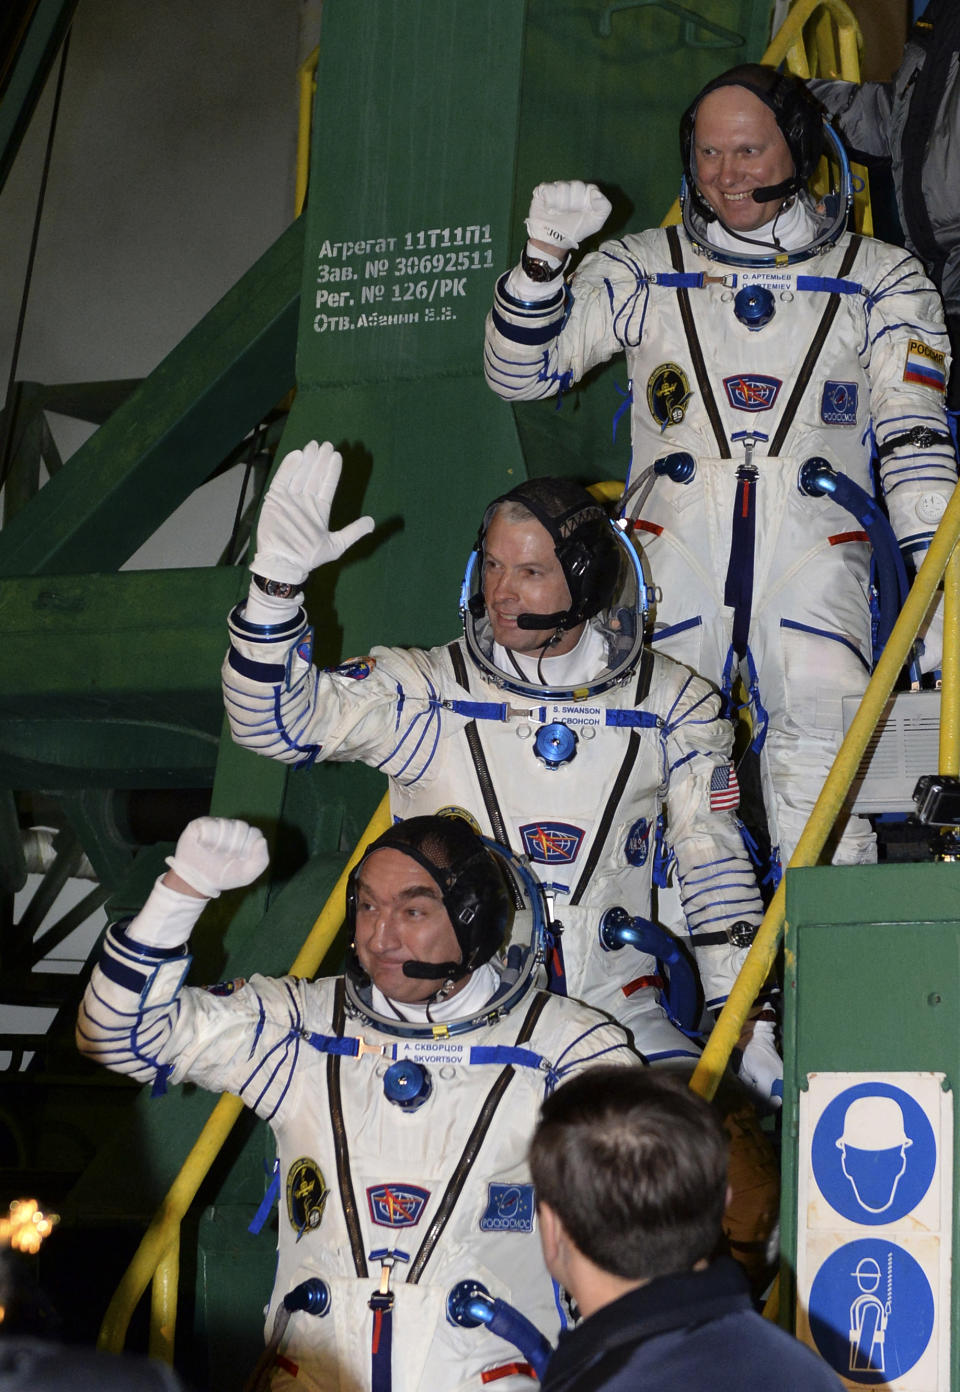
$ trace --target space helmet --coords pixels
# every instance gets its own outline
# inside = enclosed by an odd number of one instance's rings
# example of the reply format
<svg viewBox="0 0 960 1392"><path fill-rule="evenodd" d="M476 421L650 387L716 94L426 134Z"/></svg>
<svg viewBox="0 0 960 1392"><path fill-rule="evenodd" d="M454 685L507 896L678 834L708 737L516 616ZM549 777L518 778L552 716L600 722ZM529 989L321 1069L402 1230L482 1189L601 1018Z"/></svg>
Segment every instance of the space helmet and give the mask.
<svg viewBox="0 0 960 1392"><path fill-rule="evenodd" d="M468 561L461 590L460 611L468 653L485 677L508 690L537 699L563 699L602 692L630 675L642 651L650 591L639 555L624 524L612 521L604 508L584 487L569 478L541 477L526 480L488 505ZM562 634L589 620L600 625L607 643L607 663L586 686L549 686L518 671L506 671L493 661L493 641L483 593L484 544L487 532L500 506L517 503L548 531L571 597L568 608L550 613L522 613L517 617L518 628Z"/></svg>
<svg viewBox="0 0 960 1392"><path fill-rule="evenodd" d="M679 134L683 174L680 197L683 225L688 235L705 253L736 265L790 264L802 261L833 244L846 226L853 195L849 163L845 150L813 94L798 77L758 63L735 65L706 84L686 109L680 120ZM743 251L718 253L705 234L709 223L722 220L700 192L696 180L694 136L697 109L707 94L726 86L741 86L769 107L789 149L795 167L792 175L778 184L755 189L752 196L758 203L802 197L815 215L816 232L806 246L784 252L758 243L758 251L750 251L746 233ZM827 158L831 190L814 207L807 187L823 155Z"/></svg>
<svg viewBox="0 0 960 1392"><path fill-rule="evenodd" d="M346 897L346 922L349 944L346 966L346 993L354 1013L396 1033L430 1036L434 1028L429 1022L422 1026L379 1015L370 1002L369 980L360 963L353 945L357 911L357 883L362 866L376 851L390 847L415 860L436 882L461 951L458 962L429 963L412 960L403 964L403 973L412 978L455 982L493 958L499 963L503 986L496 999L482 1008L483 1020L506 1012L526 990L533 974L542 966L546 952L547 912L542 889L527 867L506 849L480 835L460 816L417 816L396 823L369 845L349 876ZM460 1021L445 1019L445 1026L451 1034L472 1027L478 1022L470 1016Z"/></svg>

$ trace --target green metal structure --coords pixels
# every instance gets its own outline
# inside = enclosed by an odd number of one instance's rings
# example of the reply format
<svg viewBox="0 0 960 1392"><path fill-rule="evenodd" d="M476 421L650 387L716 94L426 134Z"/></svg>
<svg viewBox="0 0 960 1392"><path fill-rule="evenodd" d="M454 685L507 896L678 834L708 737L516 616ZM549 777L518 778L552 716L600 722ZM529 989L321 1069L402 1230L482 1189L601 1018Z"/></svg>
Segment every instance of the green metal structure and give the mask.
<svg viewBox="0 0 960 1392"><path fill-rule="evenodd" d="M781 1318L822 1352L834 1351L836 1370L856 1384L949 1388L960 1387L960 1350L956 1336L960 1302L948 1269L957 1252L958 1219L952 1158L960 1142L955 1098L960 1077L957 1012L960 1001L960 865L941 863L794 870L787 877L785 1077ZM880 1294L887 1309L885 1336L874 1348L874 1369L852 1370L847 1346L858 1320L847 1314L857 1300L872 1296L869 1264L880 1254ZM860 1114L859 1133L836 1135L843 1104L862 1095L874 1109ZM839 1092L832 1111L818 1111L816 1095Z"/></svg>
<svg viewBox="0 0 960 1392"><path fill-rule="evenodd" d="M625 476L630 442L610 430L627 385L615 363L561 403L505 408L484 386L481 369L482 326L495 278L517 257L530 189L543 178L597 179L615 203L610 231L658 223L677 186L676 116L702 84L723 67L760 56L769 36L771 0L593 0L571 6L536 0L324 0L307 210L145 381L80 388L18 385L2 417L11 469L0 553L0 892L4 896L2 1002L45 1001L59 1011L29 1070L6 1080L0 1110L0 1165L8 1198L38 1175L63 1214L62 1251L99 1239L117 1258L93 1274L77 1324L92 1335L122 1264L212 1106L212 1098L179 1089L155 1100L80 1063L69 1042L81 977L50 981L32 968L66 922L40 927L56 889L85 854L113 913L137 909L177 828L199 806L256 821L275 845L270 886L210 908L194 941L194 981L285 969L384 788L381 778L362 767L293 772L234 748L223 736L218 681L226 612L246 588L240 545L225 555L221 536L193 570L120 572L122 565L191 492L249 447L261 485L270 459L315 437L334 439L345 460L333 523L370 511L378 528L343 561L314 577L307 595L320 662L367 650L376 641L436 643L455 634L458 585L483 503L529 473L569 473L587 481ZM246 1122L206 1184L196 1233L195 1298L182 1313L185 1364L201 1386L236 1387L259 1347L258 1314L272 1273L274 1232L244 1232L263 1194L269 1136ZM11 904L27 873L18 833L39 809L60 829L55 863L25 919L14 923ZM62 468L52 454L42 411L68 407L103 424ZM70 7L38 0L26 52L54 56L48 39ZM0 140L16 141L19 89L11 84L0 102ZM40 1274L55 1292L62 1283L52 1254ZM153 811L154 835L142 831L145 809ZM41 456L52 477L37 489Z"/></svg>

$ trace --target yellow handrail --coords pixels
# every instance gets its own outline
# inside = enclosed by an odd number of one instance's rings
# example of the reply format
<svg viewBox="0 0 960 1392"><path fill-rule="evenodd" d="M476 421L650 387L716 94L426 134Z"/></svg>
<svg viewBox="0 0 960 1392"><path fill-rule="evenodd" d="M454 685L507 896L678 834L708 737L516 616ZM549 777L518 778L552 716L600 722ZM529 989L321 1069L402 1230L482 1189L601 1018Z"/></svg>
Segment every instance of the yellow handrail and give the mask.
<svg viewBox="0 0 960 1392"><path fill-rule="evenodd" d="M313 102L316 89L316 77L319 53L319 46L309 56L301 66L298 73L299 96L298 111L298 133L295 194L295 216L299 217L304 208L309 180Z"/></svg>
<svg viewBox="0 0 960 1392"><path fill-rule="evenodd" d="M787 869L814 865L841 810L869 742L946 567L950 561L950 586L956 603L958 560L951 557L960 535L960 487L953 494L901 612L866 689L857 712L842 743ZM754 1001L772 968L785 915L785 881L781 881L761 924L755 940L691 1078L690 1087L708 1099L712 1098ZM948 667L945 660L943 700L955 700L956 653L950 655L950 678L954 693L947 684ZM955 633L945 633L945 645L956 648Z"/></svg>
<svg viewBox="0 0 960 1392"><path fill-rule="evenodd" d="M130 1319L148 1284L153 1280L150 1352L170 1363L173 1356L181 1221L244 1107L240 1098L226 1094L219 1099L161 1205L154 1216L109 1305L98 1336L98 1348L114 1352L122 1351ZM390 821L388 798L384 795L293 963L289 974L310 977L314 975L343 922L343 905L347 878L368 844L386 829Z"/></svg>
<svg viewBox="0 0 960 1392"><path fill-rule="evenodd" d="M938 770L940 774L956 776L960 773L960 550L952 552L946 567L944 581L943 647Z"/></svg>

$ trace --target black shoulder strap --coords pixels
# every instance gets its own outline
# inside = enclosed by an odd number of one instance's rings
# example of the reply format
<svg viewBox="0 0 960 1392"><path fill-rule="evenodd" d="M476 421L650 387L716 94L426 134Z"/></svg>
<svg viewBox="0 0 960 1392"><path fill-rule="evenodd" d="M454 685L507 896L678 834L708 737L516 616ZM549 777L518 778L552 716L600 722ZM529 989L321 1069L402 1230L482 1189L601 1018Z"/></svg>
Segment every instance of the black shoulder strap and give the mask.
<svg viewBox="0 0 960 1392"><path fill-rule="evenodd" d="M840 294L831 293L817 329L793 386L768 452L771 457L778 457L807 386L823 344L832 326L840 305ZM843 280L851 270L861 243L861 238L857 233L851 237L837 274L838 279Z"/></svg>
<svg viewBox="0 0 960 1392"><path fill-rule="evenodd" d="M716 403L693 318L688 289L682 287L677 290L678 303L691 360L706 411L717 441L719 458L732 458L721 418ZM674 224L666 229L672 264L677 273L683 273L684 266L679 234Z"/></svg>
<svg viewBox="0 0 960 1392"><path fill-rule="evenodd" d="M471 720L463 729L477 777L481 794L495 840L505 847L510 848L510 841L475 720ZM466 690L470 690L464 657L458 643L454 642L447 647L457 682ZM514 884L513 893L515 907L522 907L522 901Z"/></svg>
<svg viewBox="0 0 960 1392"><path fill-rule="evenodd" d="M341 1055L331 1053L327 1059L327 1075L329 1110L334 1142L339 1193L357 1277L364 1278L368 1275L364 1246L350 1168L349 1148L343 1112L340 1079ZM334 998L333 1033L341 1037L345 1024L345 983L342 977L336 983Z"/></svg>
<svg viewBox="0 0 960 1392"><path fill-rule="evenodd" d="M630 733L623 761L597 827L584 867L570 900L571 905L579 905L597 865L622 796L635 764L640 748L640 733L635 727ZM638 707L645 698L649 689L654 659L652 649L643 647L634 697L634 706Z"/></svg>
<svg viewBox="0 0 960 1392"><path fill-rule="evenodd" d="M488 1093L431 1223L408 1272L407 1283L417 1284L453 1212L497 1110L515 1071L512 1063L502 1070ZM519 1046L529 1041L549 998L549 993L538 990L527 1012L515 1042Z"/></svg>

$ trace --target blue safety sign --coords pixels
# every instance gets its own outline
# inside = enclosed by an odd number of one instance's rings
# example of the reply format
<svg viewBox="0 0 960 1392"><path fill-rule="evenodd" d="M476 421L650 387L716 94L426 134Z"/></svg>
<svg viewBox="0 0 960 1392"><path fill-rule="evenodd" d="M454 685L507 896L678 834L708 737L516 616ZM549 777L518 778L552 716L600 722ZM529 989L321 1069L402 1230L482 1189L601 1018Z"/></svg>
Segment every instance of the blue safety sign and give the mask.
<svg viewBox="0 0 960 1392"><path fill-rule="evenodd" d="M904 1248L889 1240L871 1238L852 1241L832 1253L819 1269L813 1281L809 1301L809 1324L814 1343L825 1360L846 1380L867 1385L887 1384L911 1370L929 1345L934 1325L934 1296L923 1268Z"/></svg>
<svg viewBox="0 0 960 1392"><path fill-rule="evenodd" d="M857 1225L885 1226L909 1214L926 1195L936 1170L937 1144L932 1126L920 1105L905 1091L889 1083L872 1080L845 1089L825 1107L815 1127L811 1150L812 1174L822 1195L838 1214Z"/></svg>

